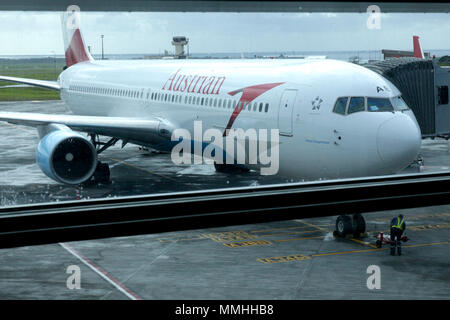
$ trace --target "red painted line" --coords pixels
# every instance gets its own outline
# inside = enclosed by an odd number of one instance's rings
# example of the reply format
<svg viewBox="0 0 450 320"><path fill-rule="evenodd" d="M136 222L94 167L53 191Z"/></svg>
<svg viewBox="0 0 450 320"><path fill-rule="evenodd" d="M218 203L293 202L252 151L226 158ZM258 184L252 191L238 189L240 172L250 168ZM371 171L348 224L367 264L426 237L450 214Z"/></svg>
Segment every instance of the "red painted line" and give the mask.
<svg viewBox="0 0 450 320"><path fill-rule="evenodd" d="M143 300L141 297L126 287L120 282L100 267L85 257L72 247L64 242L59 244L70 253L76 257L91 269L123 293L129 298L133 300Z"/></svg>

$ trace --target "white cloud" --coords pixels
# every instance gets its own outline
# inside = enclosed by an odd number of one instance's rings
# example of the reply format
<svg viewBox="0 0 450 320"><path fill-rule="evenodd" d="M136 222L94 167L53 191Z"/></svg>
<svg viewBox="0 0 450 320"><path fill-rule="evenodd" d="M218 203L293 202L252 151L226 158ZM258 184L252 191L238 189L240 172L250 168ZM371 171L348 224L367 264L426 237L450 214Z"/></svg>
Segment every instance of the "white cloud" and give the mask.
<svg viewBox="0 0 450 320"><path fill-rule="evenodd" d="M190 38L190 52L289 51L334 50L378 50L383 48L411 50L412 44L412 35L420 35L423 49L449 49L450 22L447 14L382 14L381 30L367 30L366 23L369 14L343 13L142 13L116 12L112 13L94 12L82 12L81 19L82 30L87 43L92 47L93 53L100 53L101 49L100 35L104 33L105 53L155 53L172 50L171 39L174 35L184 35ZM0 55L27 54L49 54L53 51L59 54L63 54L59 14L54 12L35 13L29 12L0 12Z"/></svg>

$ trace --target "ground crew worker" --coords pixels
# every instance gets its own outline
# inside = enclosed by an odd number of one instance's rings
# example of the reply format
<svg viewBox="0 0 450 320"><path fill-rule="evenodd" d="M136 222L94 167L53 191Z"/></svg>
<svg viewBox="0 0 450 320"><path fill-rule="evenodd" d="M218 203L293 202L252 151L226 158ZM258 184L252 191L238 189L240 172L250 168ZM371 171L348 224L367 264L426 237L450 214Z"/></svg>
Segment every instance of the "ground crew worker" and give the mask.
<svg viewBox="0 0 450 320"><path fill-rule="evenodd" d="M390 232L391 242L390 241L391 247L391 252L390 250L391 255L395 255L395 249L397 246L397 251L398 255L401 255L401 239L402 235L406 228L405 217L401 214L397 217L392 219L391 224Z"/></svg>

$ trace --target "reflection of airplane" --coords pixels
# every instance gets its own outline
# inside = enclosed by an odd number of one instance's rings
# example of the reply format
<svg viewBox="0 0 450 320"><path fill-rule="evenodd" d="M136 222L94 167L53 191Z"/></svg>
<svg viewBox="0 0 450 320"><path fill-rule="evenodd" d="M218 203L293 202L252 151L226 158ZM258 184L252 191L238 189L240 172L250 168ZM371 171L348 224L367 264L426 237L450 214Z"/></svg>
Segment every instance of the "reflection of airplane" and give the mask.
<svg viewBox="0 0 450 320"><path fill-rule="evenodd" d="M63 20L67 67L55 82L0 76L0 80L12 81L57 90L74 115L55 115L30 113L0 112L0 120L16 124L36 127L40 137L36 153L37 163L46 175L60 183L79 184L93 177L109 177L108 165L98 163L98 154L119 140L159 150L171 150L171 135L175 128L184 128L192 132L194 120L203 120L203 128L280 129L279 175L311 179L380 175L395 173L408 165L416 158L421 142L420 130L413 114L402 99L397 88L383 77L365 68L347 62L328 60L207 60L94 61L86 49L79 29L67 29L66 16ZM98 143L97 135L110 136L111 140L103 145ZM76 131L90 133L90 140Z"/></svg>

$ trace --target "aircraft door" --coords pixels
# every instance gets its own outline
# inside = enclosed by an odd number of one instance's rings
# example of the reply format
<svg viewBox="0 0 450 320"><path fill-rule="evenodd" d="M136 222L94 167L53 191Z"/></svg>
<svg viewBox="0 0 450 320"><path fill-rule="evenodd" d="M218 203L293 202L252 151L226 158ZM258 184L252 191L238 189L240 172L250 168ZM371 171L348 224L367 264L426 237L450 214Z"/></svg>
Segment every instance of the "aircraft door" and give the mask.
<svg viewBox="0 0 450 320"><path fill-rule="evenodd" d="M280 135L292 136L293 130L293 108L295 100L297 94L297 90L292 89L284 91L282 96L281 101L279 108L278 119L278 126Z"/></svg>

